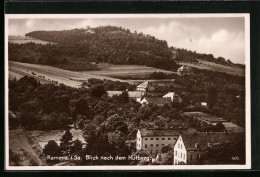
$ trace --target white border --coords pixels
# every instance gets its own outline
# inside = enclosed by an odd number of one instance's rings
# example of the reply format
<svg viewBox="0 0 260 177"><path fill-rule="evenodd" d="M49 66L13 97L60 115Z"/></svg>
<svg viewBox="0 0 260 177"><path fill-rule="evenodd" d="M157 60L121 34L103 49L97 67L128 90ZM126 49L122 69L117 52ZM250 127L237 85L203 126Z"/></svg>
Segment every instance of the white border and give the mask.
<svg viewBox="0 0 260 177"><path fill-rule="evenodd" d="M250 71L250 14L242 13L225 13L223 14L6 14L5 17L5 170L198 170L203 169L207 170L226 169L251 169L251 106ZM196 17L203 18L236 17L245 17L245 57L246 73L245 71L246 79L246 128L246 165L162 165L140 166L9 166L9 147L8 114L8 20L13 18L15 19L30 18L32 19L49 18L111 18L194 18Z"/></svg>

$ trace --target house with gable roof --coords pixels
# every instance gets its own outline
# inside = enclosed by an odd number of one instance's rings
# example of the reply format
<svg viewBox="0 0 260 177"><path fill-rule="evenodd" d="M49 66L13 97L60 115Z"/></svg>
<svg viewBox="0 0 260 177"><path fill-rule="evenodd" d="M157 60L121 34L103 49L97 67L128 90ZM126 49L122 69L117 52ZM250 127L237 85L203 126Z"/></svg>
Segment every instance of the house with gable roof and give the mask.
<svg viewBox="0 0 260 177"><path fill-rule="evenodd" d="M212 152L212 150L220 151L224 151L226 147L227 148L233 147L232 146L233 142L237 141L238 139L242 137L241 134L223 133L199 133L195 132L197 133L184 134L180 134L175 142L174 147L174 153L173 164L175 165L179 165L184 164L191 165L204 164L207 159L205 158L211 158L207 156L209 152Z"/></svg>
<svg viewBox="0 0 260 177"><path fill-rule="evenodd" d="M155 89L155 88L151 82L147 81L145 82L144 82L138 85L136 89L136 90L141 92L144 93L148 92L149 91L154 91Z"/></svg>
<svg viewBox="0 0 260 177"><path fill-rule="evenodd" d="M182 102L182 98L176 93L174 92L170 92L168 93L162 97L164 98L172 100L170 101L172 102L181 103Z"/></svg>

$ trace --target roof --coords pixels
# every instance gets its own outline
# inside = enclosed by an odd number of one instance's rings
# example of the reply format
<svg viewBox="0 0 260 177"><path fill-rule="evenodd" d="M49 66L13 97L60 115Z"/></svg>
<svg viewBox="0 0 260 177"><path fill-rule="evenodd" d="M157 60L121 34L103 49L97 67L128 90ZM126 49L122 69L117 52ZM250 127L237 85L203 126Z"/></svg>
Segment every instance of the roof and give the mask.
<svg viewBox="0 0 260 177"><path fill-rule="evenodd" d="M186 115L200 120L205 121L212 123L222 122L226 122L228 121L222 118L220 118L216 116L211 115L201 112L184 112L184 115Z"/></svg>
<svg viewBox="0 0 260 177"><path fill-rule="evenodd" d="M128 92L128 97L131 98L141 98L142 97L142 93L141 92L133 91L128 91L127 94ZM119 96L120 95L124 92L122 91L107 91L108 96L111 97L115 95Z"/></svg>
<svg viewBox="0 0 260 177"><path fill-rule="evenodd" d="M175 98L173 97L178 97L180 96L176 93L174 92L170 92L163 96L164 97L168 97Z"/></svg>
<svg viewBox="0 0 260 177"><path fill-rule="evenodd" d="M138 85L137 87L138 87L141 88L139 87L143 88L147 88L148 86L152 86L151 82L145 81L147 82L144 82Z"/></svg>
<svg viewBox="0 0 260 177"><path fill-rule="evenodd" d="M142 93L141 92L133 91L128 91L128 94L129 98L141 98L142 97Z"/></svg>
<svg viewBox="0 0 260 177"><path fill-rule="evenodd" d="M115 95L121 95L122 93L122 91L107 91L108 96L111 97Z"/></svg>
<svg viewBox="0 0 260 177"><path fill-rule="evenodd" d="M178 70L186 70L187 71L191 69L187 66L185 65L183 67L182 65L179 69L178 67Z"/></svg>
<svg viewBox="0 0 260 177"><path fill-rule="evenodd" d="M173 97L175 94L175 92L170 92L165 95L162 97Z"/></svg>
<svg viewBox="0 0 260 177"><path fill-rule="evenodd" d="M180 133L180 131L175 129L141 129L140 132L142 137L160 136L178 136Z"/></svg>
<svg viewBox="0 0 260 177"><path fill-rule="evenodd" d="M184 143L186 150L199 150L197 149L204 150L210 148L210 147L225 143L232 142L234 142L234 140L239 140L237 139L243 137L241 133L235 133L237 134L229 133L208 133L208 134L204 132L205 133L186 134L181 134L182 139ZM196 148L195 144L198 144L198 148Z"/></svg>
<svg viewBox="0 0 260 177"><path fill-rule="evenodd" d="M170 104L171 102L171 100L165 98L157 97L145 97L144 100L145 98L148 103L149 105L149 103L154 104Z"/></svg>

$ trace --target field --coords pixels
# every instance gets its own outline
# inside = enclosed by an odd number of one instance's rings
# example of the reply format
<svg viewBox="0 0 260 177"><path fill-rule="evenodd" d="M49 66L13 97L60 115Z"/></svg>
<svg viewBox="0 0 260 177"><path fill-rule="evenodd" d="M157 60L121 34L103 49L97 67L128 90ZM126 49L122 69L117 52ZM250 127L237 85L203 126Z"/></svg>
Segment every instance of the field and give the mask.
<svg viewBox="0 0 260 177"><path fill-rule="evenodd" d="M138 75L140 76L149 74L155 71L159 71L169 73L174 73L172 72L163 70L150 67L135 65L120 65L104 64L100 65L101 70L97 71L84 71L78 72L65 70L50 66L44 65L32 64L24 63L9 61L9 78L18 77L17 79L23 75L31 75L32 71L35 75L32 75L37 78L41 81L49 82L53 81L57 81L58 83L62 83L69 86L78 88L81 87L82 82L87 80L91 78L101 79L105 79L114 81L127 82L133 84L141 82L141 80L126 80L113 78L113 76L118 75ZM44 80L39 78L39 76L45 76Z"/></svg>
<svg viewBox="0 0 260 177"><path fill-rule="evenodd" d="M241 76L245 76L245 70L241 68L237 67L233 67L227 66L222 65L211 62L206 61L198 59L199 63L195 63L179 62L180 65L187 65L187 66L196 68L210 70L220 72L225 72L229 74Z"/></svg>
<svg viewBox="0 0 260 177"><path fill-rule="evenodd" d="M8 42L13 43L21 44L26 43L33 42L39 44L47 44L49 43L54 44L51 42L44 41L30 37L22 36L8 36Z"/></svg>
<svg viewBox="0 0 260 177"><path fill-rule="evenodd" d="M28 132L28 133L34 142L39 144L43 149L46 144L47 144L49 140L53 140L58 143L58 145L60 144L60 140L63 135L66 132L59 130L55 130L51 131L32 131ZM82 136L82 131L80 130L71 129L70 132L72 133L73 139L74 140L78 139L84 143L85 143L84 138Z"/></svg>

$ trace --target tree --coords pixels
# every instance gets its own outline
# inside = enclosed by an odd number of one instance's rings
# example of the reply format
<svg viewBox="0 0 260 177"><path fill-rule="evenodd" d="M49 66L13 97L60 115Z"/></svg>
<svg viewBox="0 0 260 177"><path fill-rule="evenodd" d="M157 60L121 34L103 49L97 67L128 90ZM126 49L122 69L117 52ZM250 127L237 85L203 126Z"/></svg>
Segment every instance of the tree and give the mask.
<svg viewBox="0 0 260 177"><path fill-rule="evenodd" d="M70 131L71 130L66 130L65 134L64 134L60 140L61 141L60 144L61 152L64 154L70 154L71 148L73 143L72 139L73 141L73 137Z"/></svg>
<svg viewBox="0 0 260 177"><path fill-rule="evenodd" d="M214 128L216 130L214 131L221 132L225 130L225 126L222 124L224 123L218 122Z"/></svg>
<svg viewBox="0 0 260 177"><path fill-rule="evenodd" d="M81 153L83 144L80 140L77 139L73 142L72 153L74 153L78 155Z"/></svg>
<svg viewBox="0 0 260 177"><path fill-rule="evenodd" d="M105 89L103 85L97 84L99 85L95 85L91 87L91 92L93 95L94 96L97 98L99 98L105 94L106 93Z"/></svg>
<svg viewBox="0 0 260 177"><path fill-rule="evenodd" d="M80 100L76 102L75 108L75 112L76 114L87 115L87 114L89 111L89 107L88 103L86 99L80 99Z"/></svg>
<svg viewBox="0 0 260 177"><path fill-rule="evenodd" d="M207 101L210 109L211 108L212 109L215 104L216 104L218 96L218 90L216 88L212 87L211 87L209 88L208 89L208 96Z"/></svg>
<svg viewBox="0 0 260 177"><path fill-rule="evenodd" d="M43 154L46 156L56 157L61 155L60 147L58 145L54 140L50 140L44 147L43 150ZM54 163L56 163L60 161L58 160L51 160L47 159L47 162Z"/></svg>
<svg viewBox="0 0 260 177"><path fill-rule="evenodd" d="M129 97L127 92L125 90L124 93L123 91L121 95L119 95L119 98L120 102L124 103L128 103L129 101Z"/></svg>
<svg viewBox="0 0 260 177"><path fill-rule="evenodd" d="M53 156L57 156L61 155L60 147L58 145L54 140L52 140L48 141L48 143L44 146L43 150L43 154L46 156L48 155Z"/></svg>

